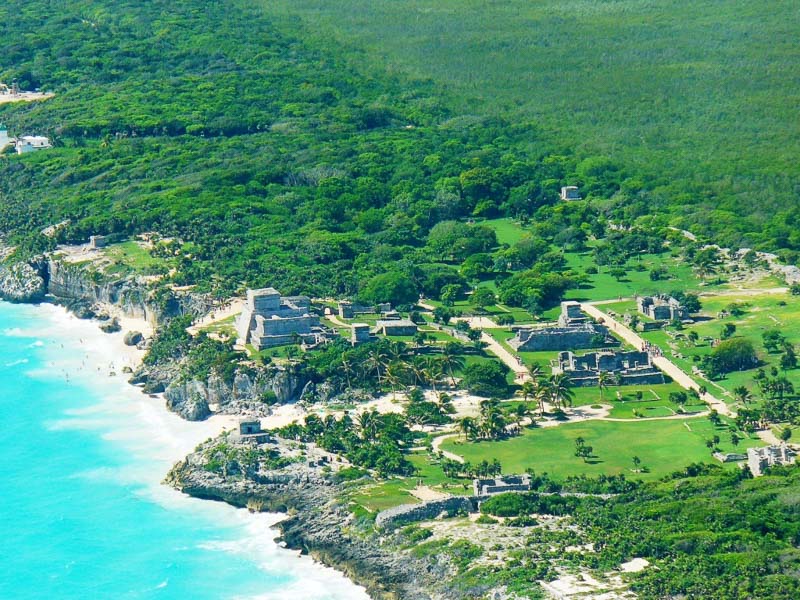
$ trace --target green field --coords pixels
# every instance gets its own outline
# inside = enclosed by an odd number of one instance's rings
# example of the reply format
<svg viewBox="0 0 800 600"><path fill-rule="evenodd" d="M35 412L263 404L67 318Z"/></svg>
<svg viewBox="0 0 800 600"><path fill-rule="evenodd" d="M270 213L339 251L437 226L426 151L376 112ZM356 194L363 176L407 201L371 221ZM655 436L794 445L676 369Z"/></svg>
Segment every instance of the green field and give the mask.
<svg viewBox="0 0 800 600"><path fill-rule="evenodd" d="M624 423L591 421L527 430L520 436L497 442L464 443L459 440L448 440L441 444L443 448L460 455L474 464L481 461L496 458L502 463L504 473L520 473L530 468L540 473L546 472L557 478L573 475L625 474L632 477L648 480L656 479L694 462L709 462L713 460L705 442L716 434L721 438L720 447L724 452L734 450L727 427L715 427L705 418L683 420L635 421ZM575 440L581 436L594 449L595 458L586 463L574 455ZM633 473L632 456L639 456L649 473ZM741 441L737 449L762 445L758 439Z"/></svg>
<svg viewBox="0 0 800 600"><path fill-rule="evenodd" d="M146 275L162 273L166 272L169 262L161 258L153 257L148 249L135 240L112 245L102 249L102 254L112 262L111 268L107 272L122 275L133 273Z"/></svg>
<svg viewBox="0 0 800 600"><path fill-rule="evenodd" d="M761 335L768 330L777 329L794 345L800 344L800 304L789 294L763 294L755 295L705 297L701 298L703 309L701 315L703 319L679 332L673 338L663 331L649 332L641 335L647 340L662 347L667 355L688 373L696 363L693 357L709 354L714 348L704 338L719 338L723 326L728 322L736 326L735 335L751 339L762 362L761 368L769 371L772 366L779 368L780 353L769 354L763 347ZM743 384L757 396L757 388L752 382L757 369L731 373L712 383L728 392ZM740 304L744 313L738 317L731 315L720 319L720 312L735 303ZM800 369L786 371L785 376L800 390ZM691 331L695 331L701 339L693 345L686 336ZM734 399L730 396L715 392L712 387L711 391L729 402Z"/></svg>

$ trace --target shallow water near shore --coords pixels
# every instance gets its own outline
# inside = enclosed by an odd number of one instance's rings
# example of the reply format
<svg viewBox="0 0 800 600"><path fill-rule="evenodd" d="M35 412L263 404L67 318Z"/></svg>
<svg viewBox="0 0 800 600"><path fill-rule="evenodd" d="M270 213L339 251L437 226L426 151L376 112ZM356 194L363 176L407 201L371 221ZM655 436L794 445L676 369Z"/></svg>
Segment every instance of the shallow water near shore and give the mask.
<svg viewBox="0 0 800 600"><path fill-rule="evenodd" d="M162 400L150 398L125 383L121 370L125 363L119 335L101 334L96 324L75 319L56 307L0 304L0 403L4 421L0 430L0 447L5 458L0 484L0 598L230 599L367 600L367 595L341 575L278 547L273 541L276 515L254 515L221 503L192 499L159 484L169 467L202 440L220 431L220 422L188 423L165 411Z"/></svg>

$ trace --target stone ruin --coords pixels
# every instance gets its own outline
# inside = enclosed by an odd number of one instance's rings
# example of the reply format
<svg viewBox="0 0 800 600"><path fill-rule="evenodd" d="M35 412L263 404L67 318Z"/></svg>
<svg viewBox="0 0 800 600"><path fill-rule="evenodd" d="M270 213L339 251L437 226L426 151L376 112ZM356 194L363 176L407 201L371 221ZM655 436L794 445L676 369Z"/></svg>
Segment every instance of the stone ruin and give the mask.
<svg viewBox="0 0 800 600"><path fill-rule="evenodd" d="M754 477L760 476L764 474L764 470L772 466L795 465L797 453L786 444L782 444L759 448L749 448L747 451L747 464Z"/></svg>
<svg viewBox="0 0 800 600"><path fill-rule="evenodd" d="M238 338L237 343L241 345L252 344L256 350L294 343L299 338L304 344L317 344L326 336L326 330L321 326L319 317L311 313L311 300L304 296L283 297L274 287L254 290L248 290L245 306L236 323Z"/></svg>
<svg viewBox="0 0 800 600"><path fill-rule="evenodd" d="M508 340L508 344L518 351L530 351L563 350L592 348L607 344L618 343L609 336L607 327L592 322L581 310L579 302L569 301L561 302L561 313L557 324L542 326L523 326L511 327L516 336Z"/></svg>
<svg viewBox="0 0 800 600"><path fill-rule="evenodd" d="M690 312L676 299L667 295L656 295L654 296L645 296L637 297L637 308L640 313L655 321L682 321L690 318Z"/></svg>
<svg viewBox="0 0 800 600"><path fill-rule="evenodd" d="M238 426L238 430L231 433L228 438L231 443L250 445L256 445L270 442L271 438L270 434L262 430L261 424L259 420L249 419L240 419Z"/></svg>
<svg viewBox="0 0 800 600"><path fill-rule="evenodd" d="M477 497L482 497L511 492L523 492L531 490L531 479L529 474L518 475L520 476L512 475L490 479L473 479L473 494Z"/></svg>
<svg viewBox="0 0 800 600"><path fill-rule="evenodd" d="M572 351L561 351L553 367L553 374L565 373L569 377L572 384L578 387L585 387L598 385L600 372L605 372L613 374L617 385L652 385L665 383L665 379L661 371L652 365L650 354L644 351L619 352L612 350L601 350L580 356L576 356Z"/></svg>

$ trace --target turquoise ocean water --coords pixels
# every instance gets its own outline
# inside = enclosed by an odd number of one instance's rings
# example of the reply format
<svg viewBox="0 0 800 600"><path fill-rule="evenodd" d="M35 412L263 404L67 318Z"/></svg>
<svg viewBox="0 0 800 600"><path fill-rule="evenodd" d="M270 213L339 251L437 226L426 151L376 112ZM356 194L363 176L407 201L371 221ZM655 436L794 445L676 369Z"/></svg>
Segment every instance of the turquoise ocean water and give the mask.
<svg viewBox="0 0 800 600"><path fill-rule="evenodd" d="M96 324L71 319L60 308L0 304L0 456L4 457L0 479L0 599L219 599L364 600L368 596L342 576L278 547L272 540L275 516L250 514L219 503L190 499L159 484L173 461L212 433L213 425L186 423L164 411L160 401L143 395L109 373L121 369L118 339L98 333Z"/></svg>

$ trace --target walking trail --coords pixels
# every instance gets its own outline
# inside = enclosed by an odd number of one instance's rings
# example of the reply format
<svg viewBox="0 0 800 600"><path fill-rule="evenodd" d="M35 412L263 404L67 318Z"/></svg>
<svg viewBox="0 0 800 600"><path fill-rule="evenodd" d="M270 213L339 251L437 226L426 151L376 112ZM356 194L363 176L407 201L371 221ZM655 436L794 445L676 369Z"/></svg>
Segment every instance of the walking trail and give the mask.
<svg viewBox="0 0 800 600"><path fill-rule="evenodd" d="M235 298L230 300L221 308L217 308L196 322L186 330L191 335L196 335L202 329L229 318L238 315L242 312L244 305L244 300L240 298Z"/></svg>
<svg viewBox="0 0 800 600"><path fill-rule="evenodd" d="M615 320L606 313L602 311L594 305L589 303L581 303L581 307L584 312L594 318L604 323L610 330L635 347L642 350L646 348L645 340L638 335L635 331ZM700 391L700 387L693 379L674 363L664 356L656 356L651 358L654 364L682 387L688 390ZM701 399L720 414L734 418L735 414L726 403L707 392L701 394Z"/></svg>

